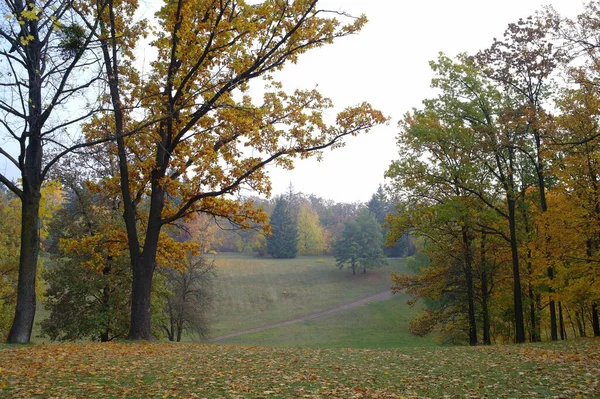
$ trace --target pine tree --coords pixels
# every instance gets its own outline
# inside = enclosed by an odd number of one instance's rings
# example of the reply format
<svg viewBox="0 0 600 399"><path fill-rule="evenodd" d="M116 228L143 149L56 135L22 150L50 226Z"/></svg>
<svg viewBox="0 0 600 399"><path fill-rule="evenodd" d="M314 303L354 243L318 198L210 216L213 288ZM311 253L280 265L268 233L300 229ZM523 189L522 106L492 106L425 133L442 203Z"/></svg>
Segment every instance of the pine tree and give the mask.
<svg viewBox="0 0 600 399"><path fill-rule="evenodd" d="M278 198L270 220L272 234L267 241L267 252L275 258L295 258L297 254L297 243L298 237L296 220L292 216L287 201L282 198Z"/></svg>

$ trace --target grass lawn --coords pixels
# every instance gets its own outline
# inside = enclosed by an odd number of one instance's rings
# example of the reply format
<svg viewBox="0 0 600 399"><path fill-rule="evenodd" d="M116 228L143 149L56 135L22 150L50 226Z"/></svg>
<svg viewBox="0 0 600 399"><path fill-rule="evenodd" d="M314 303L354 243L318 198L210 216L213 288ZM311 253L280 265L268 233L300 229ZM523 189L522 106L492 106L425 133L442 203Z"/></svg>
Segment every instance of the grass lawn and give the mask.
<svg viewBox="0 0 600 399"><path fill-rule="evenodd" d="M392 271L404 270L404 259L391 259L388 266L368 271L366 275L359 274L353 277L349 270L338 270L332 257L302 257L286 260L257 258L250 255L230 254L221 254L216 257L217 267L214 288L215 298L213 311L210 316L211 337L286 320L310 313L329 309L341 304L382 292L390 288L391 282L389 277Z"/></svg>
<svg viewBox="0 0 600 399"><path fill-rule="evenodd" d="M408 331L409 322L418 310L406 306L407 295L397 295L393 299L379 302L369 303L356 308L314 320L231 338L219 342L219 344L228 344L260 346L325 348L385 348L434 346L438 344L429 336L425 337L412 336Z"/></svg>
<svg viewBox="0 0 600 399"><path fill-rule="evenodd" d="M568 342L481 347L451 347L386 349L305 349L242 347L191 344L137 343L88 343L5 347L0 344L0 397L7 399L26 398L259 398L571 398L600 398L600 339Z"/></svg>

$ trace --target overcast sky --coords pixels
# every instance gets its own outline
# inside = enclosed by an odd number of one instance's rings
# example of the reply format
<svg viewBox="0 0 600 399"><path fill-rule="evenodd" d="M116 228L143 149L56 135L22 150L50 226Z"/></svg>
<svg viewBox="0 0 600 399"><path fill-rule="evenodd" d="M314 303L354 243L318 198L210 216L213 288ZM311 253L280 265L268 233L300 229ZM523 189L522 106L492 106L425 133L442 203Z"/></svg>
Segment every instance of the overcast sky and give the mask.
<svg viewBox="0 0 600 399"><path fill-rule="evenodd" d="M354 15L366 14L369 22L362 32L301 56L298 63L289 67L280 75L287 88L312 88L317 85L321 93L331 98L338 109L331 114L348 106L367 101L391 118L389 125L376 127L370 133L348 138L346 147L332 151L325 151L323 161L309 160L297 162L294 171L284 171L271 168L274 195L285 192L291 182L297 191L343 202L367 201L384 180L384 174L391 161L397 158L395 142L397 123L405 112L421 105L421 101L431 95L429 87L432 75L427 62L437 58L439 51L453 56L461 52L473 53L490 45L494 37L501 37L508 24L530 15L546 5L552 5L561 15L572 17L582 12L584 3L578 0L427 0L413 1L391 0L322 0L320 8L348 12Z"/></svg>
<svg viewBox="0 0 600 399"><path fill-rule="evenodd" d="M391 161L397 158L395 139L398 121L411 108L420 106L423 99L431 95L429 86L432 75L427 62L437 58L439 51L452 57L461 52L473 53L490 45L494 37L501 37L508 24L533 13L549 3L562 15L572 17L584 11L581 0L381 0L321 0L319 8L347 12L353 15L366 14L370 22L359 34L340 39L334 43L302 55L297 64L288 66L279 76L288 90L318 88L322 94L332 99L337 108L331 111L331 117L346 107L367 101L391 119L388 125L375 127L370 133L348 138L346 147L333 151L325 150L322 163L312 159L297 162L295 170L289 171L268 167L273 184L273 196L285 192L292 183L296 191L342 202L366 202L384 181L384 174ZM148 15L143 15L150 18L158 4L152 1L145 0ZM9 166L3 157L0 161L0 170L12 177Z"/></svg>

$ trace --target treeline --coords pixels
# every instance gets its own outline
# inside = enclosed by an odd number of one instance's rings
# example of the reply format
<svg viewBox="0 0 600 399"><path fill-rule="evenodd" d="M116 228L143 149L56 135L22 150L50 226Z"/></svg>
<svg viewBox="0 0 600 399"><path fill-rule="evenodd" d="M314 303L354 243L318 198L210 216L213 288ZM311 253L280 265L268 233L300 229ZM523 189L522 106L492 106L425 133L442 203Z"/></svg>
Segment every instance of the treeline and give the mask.
<svg viewBox="0 0 600 399"><path fill-rule="evenodd" d="M462 54L452 58L442 54L431 65L436 96L424 101L422 107L408 112L400 123L398 142L400 159L392 163L388 171L391 192L399 199L396 213L390 217L393 238L408 230L413 232L426 256L413 260L415 275L394 275L395 290L405 290L416 298L424 298L425 312L410 325L416 335L438 331L449 341L489 344L493 342L555 340L583 336L599 336L600 276L600 66L598 62L600 14L599 2L590 2L582 14L573 20L563 19L550 8L511 24L501 38L494 41L491 46L472 55Z"/></svg>
<svg viewBox="0 0 600 399"><path fill-rule="evenodd" d="M288 193L279 195L271 199L251 198L255 206L265 211L269 216L270 232L265 232L258 228L246 230L237 229L225 220L215 219L205 216L206 220L212 224L211 250L218 252L234 252L253 253L259 256L270 256L278 258L293 258L297 256L335 255L335 243L339 241L347 224L356 220L364 209L376 220L382 236L387 236L388 228L384 227L386 215L393 211L393 203L386 198L383 188L381 186L367 203L351 203L337 202L310 194L295 192L291 189ZM401 257L414 254L415 250L410 234L406 233L388 247L381 242L381 247L387 257Z"/></svg>

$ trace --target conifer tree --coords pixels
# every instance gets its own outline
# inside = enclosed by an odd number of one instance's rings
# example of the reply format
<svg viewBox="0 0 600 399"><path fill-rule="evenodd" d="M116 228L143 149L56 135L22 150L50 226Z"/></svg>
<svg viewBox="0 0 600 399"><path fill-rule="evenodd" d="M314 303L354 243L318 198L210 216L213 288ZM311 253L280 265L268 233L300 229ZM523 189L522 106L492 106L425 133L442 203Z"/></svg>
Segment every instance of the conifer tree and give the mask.
<svg viewBox="0 0 600 399"><path fill-rule="evenodd" d="M270 222L272 234L267 241L267 252L275 258L295 258L297 254L297 243L298 237L297 228L297 224L291 214L288 202L282 198L278 198L276 202L275 208L270 218Z"/></svg>

